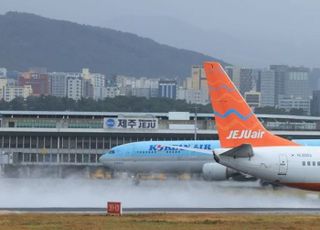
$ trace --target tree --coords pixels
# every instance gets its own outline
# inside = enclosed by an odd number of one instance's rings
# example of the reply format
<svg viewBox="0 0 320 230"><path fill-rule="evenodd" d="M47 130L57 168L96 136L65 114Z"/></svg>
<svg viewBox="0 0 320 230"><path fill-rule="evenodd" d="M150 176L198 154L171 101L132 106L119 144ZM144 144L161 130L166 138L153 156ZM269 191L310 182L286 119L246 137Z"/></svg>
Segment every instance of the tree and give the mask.
<svg viewBox="0 0 320 230"><path fill-rule="evenodd" d="M25 102L23 97L18 97L14 99L9 103L9 109L12 110L25 110L26 108Z"/></svg>
<svg viewBox="0 0 320 230"><path fill-rule="evenodd" d="M303 109L299 108L300 109L294 108L292 108L289 112L289 114L296 115L304 115L305 113Z"/></svg>

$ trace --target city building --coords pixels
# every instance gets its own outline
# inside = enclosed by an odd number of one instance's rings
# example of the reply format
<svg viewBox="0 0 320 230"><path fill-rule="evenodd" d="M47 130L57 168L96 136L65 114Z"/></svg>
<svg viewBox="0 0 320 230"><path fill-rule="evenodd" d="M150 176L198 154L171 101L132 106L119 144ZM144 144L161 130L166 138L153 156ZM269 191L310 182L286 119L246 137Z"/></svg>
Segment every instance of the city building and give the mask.
<svg viewBox="0 0 320 230"><path fill-rule="evenodd" d="M285 94L285 81L288 77L289 67L285 65L270 65L270 70L273 70L275 75L275 89L274 87L275 95L275 105L278 105L279 100L279 96Z"/></svg>
<svg viewBox="0 0 320 230"><path fill-rule="evenodd" d="M314 116L320 116L320 90L315 90L314 89L312 98L311 102L311 106L310 111L311 109L311 115Z"/></svg>
<svg viewBox="0 0 320 230"><path fill-rule="evenodd" d="M30 72L24 72L18 79L18 86L22 87L26 85L31 85L32 89L32 95L34 96L49 95L51 94L50 90L48 73L28 71Z"/></svg>
<svg viewBox="0 0 320 230"><path fill-rule="evenodd" d="M184 100L188 103L197 104L208 104L209 102L208 87L206 78L204 70L202 66L194 65L191 69L191 77L188 78L184 80L183 87L178 87L176 94L176 99L180 100Z"/></svg>
<svg viewBox="0 0 320 230"><path fill-rule="evenodd" d="M0 78L0 100L4 99L4 92L6 85L7 87L8 79L6 78Z"/></svg>
<svg viewBox="0 0 320 230"><path fill-rule="evenodd" d="M54 72L48 74L45 68L33 68L26 72L21 74L17 72L15 77L6 78L7 72L5 68L0 68L0 99L4 97L4 87L22 87L26 85L32 85L32 96L51 95L59 97L67 97L76 100L83 98L92 98L95 100L101 100L106 97L127 96L131 96L151 98L156 97L164 97L181 100L185 100L189 103L209 104L208 87L203 66L195 65L191 67L191 76L180 82L179 81L152 79L144 77L115 76L107 79L104 74L96 73L90 73L89 68L84 68L81 73L60 73ZM251 99L255 108L258 105L262 107L266 106L277 107L281 98L282 106L286 107L287 100L300 101L300 106L306 101L311 99L311 90L315 90L320 89L320 69L314 68L311 72L308 68L300 67L291 67L284 65L271 65L269 70L265 69L260 69L242 68L234 66L226 66L225 70L243 96ZM17 85L15 82L16 76L18 80ZM13 92L9 98L12 99Z"/></svg>
<svg viewBox="0 0 320 230"><path fill-rule="evenodd" d="M275 105L275 72L272 70L261 70L260 75L260 83L261 103L261 107L269 106L274 107Z"/></svg>
<svg viewBox="0 0 320 230"><path fill-rule="evenodd" d="M22 86L7 86L3 88L3 99L8 102L9 102L16 98L17 97L22 97L25 99L30 96L33 95L33 90L31 85L26 85Z"/></svg>
<svg viewBox="0 0 320 230"><path fill-rule="evenodd" d="M252 91L248 91L250 92L245 92L244 97L246 101L251 108L261 107L261 94L260 92Z"/></svg>
<svg viewBox="0 0 320 230"><path fill-rule="evenodd" d="M160 80L159 83L159 97L169 98L174 99L176 99L177 89L177 82L172 80Z"/></svg>
<svg viewBox="0 0 320 230"><path fill-rule="evenodd" d="M320 90L320 68L313 68L311 71L309 77L310 75L309 84L310 90L314 91L315 90Z"/></svg>
<svg viewBox="0 0 320 230"><path fill-rule="evenodd" d="M67 91L67 73L59 73L55 72L53 73L49 73L50 83L51 90L51 94L52 96L61 97L66 97Z"/></svg>
<svg viewBox="0 0 320 230"><path fill-rule="evenodd" d="M129 96L144 97L149 98L154 97L158 97L159 93L159 79L151 79L143 77L139 78L124 76L120 75L116 77L116 85L117 85L119 89L120 95L125 96Z"/></svg>
<svg viewBox="0 0 320 230"><path fill-rule="evenodd" d="M195 104L200 104L205 105L210 103L208 95L208 92L199 90L187 89L185 89L185 90L179 93L179 97L178 99L184 100L188 103Z"/></svg>
<svg viewBox="0 0 320 230"><path fill-rule="evenodd" d="M75 100L80 100L82 97L82 87L83 89L82 83L82 79L80 76L74 75L68 75L67 80L67 97L72 99Z"/></svg>
<svg viewBox="0 0 320 230"><path fill-rule="evenodd" d="M308 99L300 97L295 97L291 96L291 97L280 95L279 98L278 107L284 109L288 112L293 109L302 109L304 112L304 114L309 115L310 113L310 99Z"/></svg>
<svg viewBox="0 0 320 230"><path fill-rule="evenodd" d="M118 87L116 86L108 86L104 88L103 97L106 98L113 98L119 96L120 96L120 91Z"/></svg>
<svg viewBox="0 0 320 230"><path fill-rule="evenodd" d="M93 98L94 94L94 88L92 82L92 80L90 79L85 79L83 78L81 82L82 84L82 92L81 97L84 98Z"/></svg>
<svg viewBox="0 0 320 230"><path fill-rule="evenodd" d="M309 77L309 70L308 68L300 67L290 67L289 70L287 78L285 79L284 86L284 93L283 95L290 97L299 97L304 98L309 100L312 95L312 91L310 90Z"/></svg>
<svg viewBox="0 0 320 230"><path fill-rule="evenodd" d="M191 70L191 89L196 90L204 90L208 91L208 89L206 77L204 69L202 66L194 65ZM188 89L190 89L189 87Z"/></svg>
<svg viewBox="0 0 320 230"><path fill-rule="evenodd" d="M226 66L225 69L226 72L230 78L233 82L237 89L240 89L240 76L241 68L236 66Z"/></svg>
<svg viewBox="0 0 320 230"><path fill-rule="evenodd" d="M303 109L307 115L310 111L310 101L312 89L317 89L318 81L312 82L311 79L316 79L317 71L318 70L314 70L313 74L313 78L311 78L310 69L303 67L290 67L286 65L270 65L270 70L274 71L274 104L280 108L284 108L288 111L296 106L297 109ZM263 104L271 102L271 94L267 97L269 102L265 102L266 97L263 96L269 91L266 88L262 94ZM272 74L270 75L269 84L270 90L272 90ZM266 78L260 80L266 84ZM261 87L265 87L261 81Z"/></svg>
<svg viewBox="0 0 320 230"><path fill-rule="evenodd" d="M95 100L100 100L104 98L105 79L105 75L97 73L90 73L90 70L87 68L83 68L81 73L82 79L82 88L83 86L82 93L82 97L87 98L92 98Z"/></svg>
<svg viewBox="0 0 320 230"><path fill-rule="evenodd" d="M104 88L106 87L105 82L105 75L94 73L90 75L92 76L91 80L93 87L93 99L96 100L102 100L104 97Z"/></svg>
<svg viewBox="0 0 320 230"><path fill-rule="evenodd" d="M260 71L258 70L253 69L249 68L241 68L240 71L240 93L244 96L246 92L255 91L260 91Z"/></svg>
<svg viewBox="0 0 320 230"><path fill-rule="evenodd" d="M5 68L0 68L0 77L7 77L7 69Z"/></svg>
<svg viewBox="0 0 320 230"><path fill-rule="evenodd" d="M117 75L115 78L115 85L119 88L119 92L121 96L128 96L132 95L132 84L133 78L131 77L126 76L122 75Z"/></svg>

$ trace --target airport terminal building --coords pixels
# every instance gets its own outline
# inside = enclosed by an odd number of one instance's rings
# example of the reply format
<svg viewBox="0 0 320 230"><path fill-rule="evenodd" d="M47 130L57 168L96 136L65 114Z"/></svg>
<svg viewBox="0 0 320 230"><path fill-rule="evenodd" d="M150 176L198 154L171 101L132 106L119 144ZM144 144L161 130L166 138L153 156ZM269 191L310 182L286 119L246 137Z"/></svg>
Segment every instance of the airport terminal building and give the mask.
<svg viewBox="0 0 320 230"><path fill-rule="evenodd" d="M218 139L214 118L213 114L195 114L187 112L152 113L130 113L108 112L30 111L0 111L0 142L1 150L0 155L1 173L7 176L40 176L46 173L60 177L77 172L83 172L87 175L97 170L106 170L99 162L99 157L109 149L115 146L136 141L157 140L190 140L197 139L201 140ZM277 115L259 115L259 118L268 129L273 130L275 134L290 138L320 138L320 117Z"/></svg>

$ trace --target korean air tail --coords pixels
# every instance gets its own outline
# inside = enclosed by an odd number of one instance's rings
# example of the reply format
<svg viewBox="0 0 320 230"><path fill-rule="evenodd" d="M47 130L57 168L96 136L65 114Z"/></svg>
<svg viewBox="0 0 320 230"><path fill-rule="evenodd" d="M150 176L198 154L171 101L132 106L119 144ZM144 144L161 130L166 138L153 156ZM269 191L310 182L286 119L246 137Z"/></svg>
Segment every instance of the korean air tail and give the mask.
<svg viewBox="0 0 320 230"><path fill-rule="evenodd" d="M231 148L239 146L243 144L249 144L254 147L265 146L294 146L298 144L274 135L265 129L234 85L220 64L216 62L205 62L204 67L207 78L211 103L214 110L216 123L220 141L222 148Z"/></svg>

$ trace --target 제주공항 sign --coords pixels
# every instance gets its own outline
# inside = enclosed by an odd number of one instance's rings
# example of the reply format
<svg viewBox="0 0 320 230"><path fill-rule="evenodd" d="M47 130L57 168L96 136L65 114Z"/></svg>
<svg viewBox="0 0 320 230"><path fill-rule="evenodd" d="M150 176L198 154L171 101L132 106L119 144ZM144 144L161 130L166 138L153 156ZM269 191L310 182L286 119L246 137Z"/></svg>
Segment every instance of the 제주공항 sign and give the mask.
<svg viewBox="0 0 320 230"><path fill-rule="evenodd" d="M158 119L154 118L104 118L104 123L103 127L107 129L157 129L158 127Z"/></svg>

